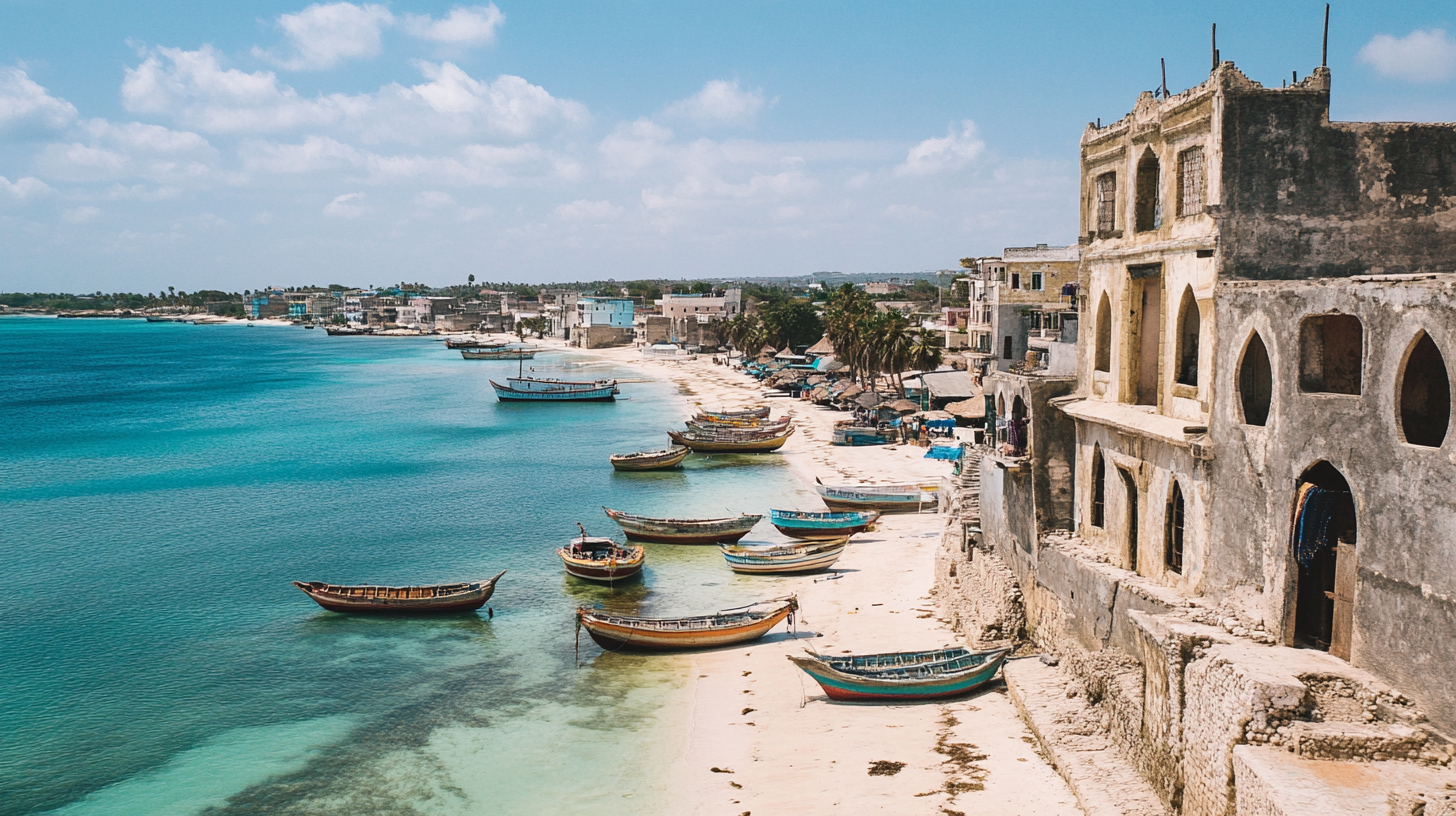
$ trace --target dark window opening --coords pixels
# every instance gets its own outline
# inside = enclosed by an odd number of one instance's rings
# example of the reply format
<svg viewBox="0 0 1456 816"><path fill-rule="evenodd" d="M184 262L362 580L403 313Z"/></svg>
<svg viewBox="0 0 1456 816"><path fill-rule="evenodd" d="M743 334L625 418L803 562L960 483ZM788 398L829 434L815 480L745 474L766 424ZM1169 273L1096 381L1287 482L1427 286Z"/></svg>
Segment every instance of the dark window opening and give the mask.
<svg viewBox="0 0 1456 816"><path fill-rule="evenodd" d="M1126 524L1128 557L1129 569L1135 572L1139 572L1138 552L1139 534L1139 507L1138 492L1135 481L1127 470L1119 468L1119 472L1124 486L1127 517Z"/></svg>
<svg viewBox="0 0 1456 816"><path fill-rule="evenodd" d="M1104 292L1098 305L1094 370L1105 372L1110 371L1111 335L1111 309L1108 295Z"/></svg>
<svg viewBox="0 0 1456 816"><path fill-rule="evenodd" d="M1156 229L1162 225L1162 205L1160 193L1160 167L1158 159L1149 148L1138 162L1136 172L1135 231L1146 231Z"/></svg>
<svg viewBox="0 0 1456 816"><path fill-rule="evenodd" d="M1109 172L1098 177L1096 181L1096 228L1099 233L1108 233L1116 230L1116 201L1117 189L1115 172Z"/></svg>
<svg viewBox="0 0 1456 816"><path fill-rule="evenodd" d="M1129 368L1129 385L1133 389L1134 405L1158 405L1161 386L1163 354L1162 322L1161 317L1163 296L1160 264L1128 267L1133 286L1135 308L1132 317L1133 332L1129 332L1127 346L1133 364Z"/></svg>
<svg viewBox="0 0 1456 816"><path fill-rule="evenodd" d="M1093 527L1105 528L1105 461L1099 446L1094 446L1092 462L1092 490L1091 523Z"/></svg>
<svg viewBox="0 0 1456 816"><path fill-rule="evenodd" d="M1205 179L1203 150L1201 146L1182 151L1178 156L1179 172L1179 201L1178 216L1185 217L1202 213L1205 201Z"/></svg>
<svg viewBox="0 0 1456 816"><path fill-rule="evenodd" d="M1247 343L1239 369L1238 386L1244 424L1262 426L1267 424L1272 398L1272 372L1267 350L1259 334L1254 332Z"/></svg>
<svg viewBox="0 0 1456 816"><path fill-rule="evenodd" d="M1199 343L1201 319L1198 305L1190 287L1185 290L1180 306L1180 313L1178 323L1178 364L1176 381L1181 384L1192 386L1198 385Z"/></svg>
<svg viewBox="0 0 1456 816"><path fill-rule="evenodd" d="M1363 347L1362 326L1357 316L1332 314L1306 317L1301 325L1300 387L1302 391L1357 395L1361 393Z"/></svg>
<svg viewBox="0 0 1456 816"><path fill-rule="evenodd" d="M1421 332L1408 355L1400 380L1398 424L1403 440L1409 444L1430 447L1440 447L1445 439L1450 421L1451 399L1449 375L1443 357L1435 343L1427 333Z"/></svg>
<svg viewBox="0 0 1456 816"><path fill-rule="evenodd" d="M1184 544L1184 501L1179 483L1174 481L1166 515L1165 544L1165 564L1170 571L1181 574L1183 566Z"/></svg>
<svg viewBox="0 0 1456 816"><path fill-rule="evenodd" d="M1035 291L1043 291L1043 277L1042 273L1034 272L1031 275L1030 288Z"/></svg>
<svg viewBox="0 0 1456 816"><path fill-rule="evenodd" d="M1013 359L1013 337L1009 335L1004 337L1003 342L1003 359Z"/></svg>
<svg viewBox="0 0 1456 816"><path fill-rule="evenodd" d="M1291 553L1296 571L1294 645L1328 651L1338 657L1349 660L1356 571L1356 511L1349 485L1341 473L1328 462L1319 462L1306 471L1297 482L1293 530L1291 534Z"/></svg>
<svg viewBox="0 0 1456 816"><path fill-rule="evenodd" d="M1195 252L1196 258L1213 258L1215 253L1213 249L1200 249Z"/></svg>
<svg viewBox="0 0 1456 816"><path fill-rule="evenodd" d="M1020 273L1010 273L1010 288L1013 290L1020 290Z"/></svg>

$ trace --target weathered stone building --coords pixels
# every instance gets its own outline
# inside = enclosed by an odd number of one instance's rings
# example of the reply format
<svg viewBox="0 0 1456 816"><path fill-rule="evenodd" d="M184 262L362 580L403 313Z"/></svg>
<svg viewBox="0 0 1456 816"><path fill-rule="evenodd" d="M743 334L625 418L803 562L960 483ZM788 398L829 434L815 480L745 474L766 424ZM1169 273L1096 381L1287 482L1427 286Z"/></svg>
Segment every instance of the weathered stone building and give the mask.
<svg viewBox="0 0 1456 816"><path fill-rule="evenodd" d="M1456 648L1456 433L1450 433L1451 381L1447 361L1456 348L1456 125L1329 122L1330 73L1323 67L1287 88L1263 88L1225 61L1199 86L1163 99L1144 93L1130 115L1105 127L1089 125L1082 138L1080 339L1074 389L1047 378L995 375L986 394L1023 405L1024 449L993 448L980 460L982 549L1019 584L1017 620L1083 682L1103 726L1168 809L1186 814L1279 813L1280 779L1311 771L1302 762L1358 759L1447 766L1456 752L1456 677L1448 667Z"/></svg>

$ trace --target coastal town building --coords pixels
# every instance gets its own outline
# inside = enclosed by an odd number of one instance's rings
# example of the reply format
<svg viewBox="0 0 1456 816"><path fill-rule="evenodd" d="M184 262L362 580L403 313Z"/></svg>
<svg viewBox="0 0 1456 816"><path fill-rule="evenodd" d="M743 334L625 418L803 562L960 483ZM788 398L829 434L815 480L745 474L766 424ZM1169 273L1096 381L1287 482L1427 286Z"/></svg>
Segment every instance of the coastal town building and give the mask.
<svg viewBox="0 0 1456 816"><path fill-rule="evenodd" d="M670 320L670 342L695 343L702 344L704 328L715 321L728 320L744 311L741 288L731 286L720 295L682 294L666 294L658 301L659 313Z"/></svg>
<svg viewBox="0 0 1456 816"><path fill-rule="evenodd" d="M1390 802L1436 801L1443 779L1422 770L1448 768L1456 754L1456 682L1447 664L1456 647L1456 438L1451 431L1451 354L1456 352L1456 135L1453 125L1330 122L1330 72L1323 66L1284 88L1264 87L1223 61L1204 83L1175 95L1142 94L1131 114L1104 127L1089 125L1081 138L1081 265L1075 292L1081 336L1072 373L1001 370L986 379L987 421L998 434L977 452L979 489L970 567L955 582L957 597L995 596L1001 603L964 601L964 629L976 635L1018 629L1053 653L1126 763L1169 811L1185 814L1279 813L1291 779L1335 797L1341 770L1311 770L1316 762L1358 761L1399 766L1361 778L1389 788Z"/></svg>
<svg viewBox="0 0 1456 816"><path fill-rule="evenodd" d="M631 344L634 338L634 324L635 302L629 298L607 298L582 296L576 300L577 323L570 329L572 344L585 348L597 348Z"/></svg>

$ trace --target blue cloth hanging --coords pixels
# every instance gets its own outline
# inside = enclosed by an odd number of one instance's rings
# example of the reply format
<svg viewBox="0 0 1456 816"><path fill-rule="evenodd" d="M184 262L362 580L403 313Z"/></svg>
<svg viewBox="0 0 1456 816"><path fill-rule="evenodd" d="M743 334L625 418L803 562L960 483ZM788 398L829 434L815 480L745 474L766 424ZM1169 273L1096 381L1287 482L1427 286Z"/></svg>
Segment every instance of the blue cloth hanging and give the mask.
<svg viewBox="0 0 1456 816"><path fill-rule="evenodd" d="M1305 492L1295 526L1295 555L1298 562L1303 568L1309 568L1320 551L1332 546L1329 530L1334 515L1337 493L1312 486Z"/></svg>

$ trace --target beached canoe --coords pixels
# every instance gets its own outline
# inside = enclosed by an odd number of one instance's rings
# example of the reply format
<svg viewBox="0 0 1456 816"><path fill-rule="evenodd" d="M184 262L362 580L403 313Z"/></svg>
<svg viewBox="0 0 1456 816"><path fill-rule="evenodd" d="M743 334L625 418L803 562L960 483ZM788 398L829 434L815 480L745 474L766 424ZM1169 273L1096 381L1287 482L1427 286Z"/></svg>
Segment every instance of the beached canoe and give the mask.
<svg viewBox="0 0 1456 816"><path fill-rule="evenodd" d="M387 614L410 613L416 614L458 612L478 609L489 600L499 579L506 573L502 571L488 580L453 584L412 586L337 585L314 581L292 583L322 607L330 611L348 613Z"/></svg>
<svg viewBox="0 0 1456 816"><path fill-rule="evenodd" d="M801 539L829 539L849 536L866 530L878 520L881 514L875 511L839 512L814 512L779 510L771 510L771 523L784 535Z"/></svg>
<svg viewBox="0 0 1456 816"><path fill-rule="evenodd" d="M664 450L612 455L609 460L615 469L621 471L647 471L668 469L678 467L691 451L686 446L674 445Z"/></svg>
<svg viewBox="0 0 1456 816"><path fill-rule="evenodd" d="M581 535L572 540L568 546L557 550L566 571L571 576L592 581L613 583L639 577L645 562L645 550L641 547L620 545L608 538L587 536L583 527Z"/></svg>
<svg viewBox="0 0 1456 816"><path fill-rule="evenodd" d="M762 515L744 514L736 517L709 519L680 519L643 517L604 507L606 514L619 524L629 540L673 544L712 544L736 542L744 536L762 519Z"/></svg>
<svg viewBox="0 0 1456 816"><path fill-rule="evenodd" d="M916 484L835 486L825 485L816 477L815 490L831 511L878 511L883 513L938 511L938 484L932 483Z"/></svg>
<svg viewBox="0 0 1456 816"><path fill-rule="evenodd" d="M968 693L992 681L1011 649L1003 648L966 653L949 659L924 659L928 652L914 652L885 655L826 657L814 654L804 657L791 655L787 658L815 680L831 700L897 702L939 699ZM860 666L855 663L864 657L873 657L872 665Z"/></svg>
<svg viewBox="0 0 1456 816"><path fill-rule="evenodd" d="M464 347L459 349L463 359L470 360L507 360L516 361L533 359L540 349L532 346L510 345L488 346Z"/></svg>
<svg viewBox="0 0 1456 816"><path fill-rule="evenodd" d="M739 544L724 544L719 546L730 569L737 573L754 574L797 574L827 569L839 559L848 545L848 536L836 539L783 545L759 546L747 546Z"/></svg>
<svg viewBox="0 0 1456 816"><path fill-rule="evenodd" d="M688 431L704 434L737 434L770 436L783 431L790 423L790 419L785 417L771 422L760 422L755 420L753 424L733 425L718 423L703 423L696 420L689 420L686 424Z"/></svg>
<svg viewBox="0 0 1456 816"><path fill-rule="evenodd" d="M674 443L684 445L697 452L747 453L770 452L781 448L796 429L790 425L780 434L759 438L752 437L746 438L726 435L668 431L668 435Z"/></svg>
<svg viewBox="0 0 1456 816"><path fill-rule="evenodd" d="M788 597L702 616L675 618L646 618L611 614L602 610L582 607L577 610L578 624L587 630L593 640L604 648L614 650L625 649L655 651L665 651L710 648L757 640L785 618L792 622L792 614L798 607L796 598Z"/></svg>
<svg viewBox="0 0 1456 816"><path fill-rule="evenodd" d="M717 420L726 422L741 420L764 419L768 417L771 411L770 406L760 406L754 408L741 410L716 412L700 410L697 415L709 421Z"/></svg>

